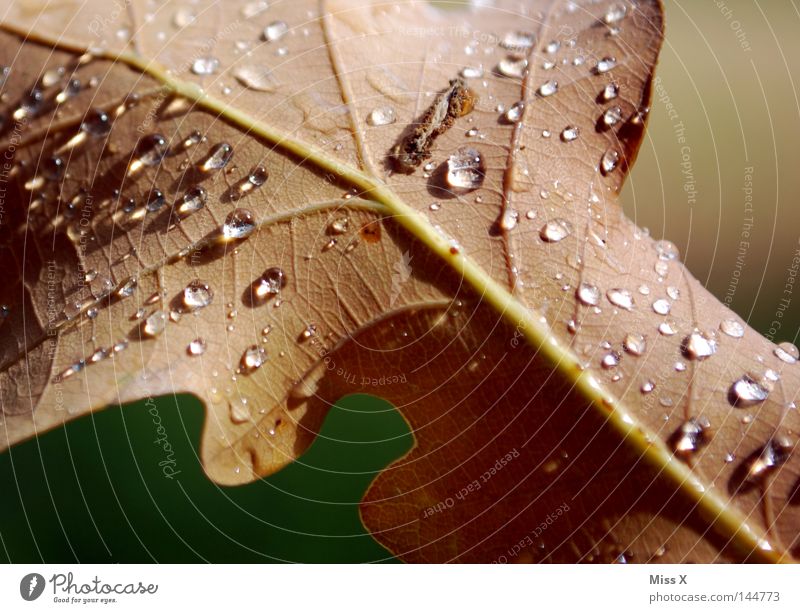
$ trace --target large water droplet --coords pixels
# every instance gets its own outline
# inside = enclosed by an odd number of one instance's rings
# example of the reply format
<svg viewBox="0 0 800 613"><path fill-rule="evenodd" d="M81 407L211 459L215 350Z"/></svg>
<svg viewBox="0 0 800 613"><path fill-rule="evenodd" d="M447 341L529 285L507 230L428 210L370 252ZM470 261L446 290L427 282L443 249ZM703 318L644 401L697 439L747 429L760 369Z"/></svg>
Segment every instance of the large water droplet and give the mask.
<svg viewBox="0 0 800 613"><path fill-rule="evenodd" d="M623 344L625 351L632 355L639 356L643 355L646 350L646 340L643 335L631 333L631 334L626 335Z"/></svg>
<svg viewBox="0 0 800 613"><path fill-rule="evenodd" d="M234 78L243 86L256 91L270 92L275 90L277 86L277 82L272 71L268 67L261 65L243 65L235 68L233 72Z"/></svg>
<svg viewBox="0 0 800 613"><path fill-rule="evenodd" d="M598 61L595 70L596 74L602 74L608 72L616 67L616 59L609 56L607 56Z"/></svg>
<svg viewBox="0 0 800 613"><path fill-rule="evenodd" d="M769 395L769 391L765 386L758 382L748 375L744 375L733 383L728 394L729 400L732 405L740 408L752 406L765 401Z"/></svg>
<svg viewBox="0 0 800 613"><path fill-rule="evenodd" d="M619 94L619 86L615 83L611 82L606 85L602 91L600 96L602 100L607 102L613 100L617 98Z"/></svg>
<svg viewBox="0 0 800 613"><path fill-rule="evenodd" d="M112 127L112 123L108 113L100 109L91 109L81 125L81 130L93 137L100 138L107 136L110 132Z"/></svg>
<svg viewBox="0 0 800 613"><path fill-rule="evenodd" d="M283 271L278 267L271 267L264 272L260 277L253 282L251 289L252 297L252 301L254 305L263 304L271 298L279 294L281 290L285 287L287 280Z"/></svg>
<svg viewBox="0 0 800 613"><path fill-rule="evenodd" d="M608 25L614 25L623 19L627 13L627 6L622 3L614 3L608 7L603 17L604 22Z"/></svg>
<svg viewBox="0 0 800 613"><path fill-rule="evenodd" d="M188 311L194 311L206 307L211 304L214 294L210 286L205 282L199 279L193 279L186 287L183 292L183 304Z"/></svg>
<svg viewBox="0 0 800 613"><path fill-rule="evenodd" d="M190 188L184 195L182 201L177 210L178 215L180 219L184 219L193 213L203 208L207 201L207 191L202 187L198 185Z"/></svg>
<svg viewBox="0 0 800 613"><path fill-rule="evenodd" d="M523 31L512 31L506 33L500 42L500 46L516 54L526 55L536 42L536 37L533 32Z"/></svg>
<svg viewBox="0 0 800 613"><path fill-rule="evenodd" d="M578 128L574 126L568 126L561 131L560 137L563 142L571 142L575 140L579 137L580 132Z"/></svg>
<svg viewBox="0 0 800 613"><path fill-rule="evenodd" d="M541 85L538 89L539 96L543 97L547 97L557 93L558 89L558 85L557 81L553 80L549 80Z"/></svg>
<svg viewBox="0 0 800 613"><path fill-rule="evenodd" d="M540 230L540 237L543 241L553 243L559 242L571 234L572 230L572 226L570 222L560 218L556 218L545 223Z"/></svg>
<svg viewBox="0 0 800 613"><path fill-rule="evenodd" d="M143 166L154 166L160 163L168 152L168 146L166 138L160 134L152 134L144 137L137 143L135 158L131 163L130 170L132 172Z"/></svg>
<svg viewBox="0 0 800 613"><path fill-rule="evenodd" d="M788 436L781 434L776 434L763 448L760 453L751 460L747 469L747 476L746 480L754 484L759 484L761 481L789 459L794 447L792 440Z"/></svg>
<svg viewBox="0 0 800 613"><path fill-rule="evenodd" d="M681 349L682 353L687 359L696 360L703 360L713 355L717 349L716 339L713 333L707 332L701 332L696 330L682 340Z"/></svg>
<svg viewBox="0 0 800 613"><path fill-rule="evenodd" d="M222 142L212 147L204 160L198 166L201 171L206 172L210 172L219 170L225 167L230 161L233 155L233 148L230 144Z"/></svg>
<svg viewBox="0 0 800 613"><path fill-rule="evenodd" d="M609 108L603 113L602 118L603 124L608 127L612 127L618 124L622 119L622 109L618 106L614 106Z"/></svg>
<svg viewBox="0 0 800 613"><path fill-rule="evenodd" d="M733 319L722 320L719 326L721 332L729 336L735 338L739 338L743 337L745 330L744 325L738 321Z"/></svg>
<svg viewBox="0 0 800 613"><path fill-rule="evenodd" d="M576 295L582 304L589 306L596 306L600 300L601 293L598 287L594 285L585 282L581 282L576 291Z"/></svg>
<svg viewBox="0 0 800 613"><path fill-rule="evenodd" d="M147 201L145 207L148 212L155 212L161 209L164 205L166 201L164 194L157 188L153 188L150 193Z"/></svg>
<svg viewBox="0 0 800 613"><path fill-rule="evenodd" d="M603 175L607 175L613 172L618 167L620 159L620 153L615 149L611 148L604 153L601 159L600 169Z"/></svg>
<svg viewBox="0 0 800 613"><path fill-rule="evenodd" d="M462 147L449 157L447 163L447 170L446 181L449 186L458 190L463 190L467 191L475 189L482 185L485 175L485 171L482 156L477 150L469 147Z"/></svg>
<svg viewBox="0 0 800 613"><path fill-rule="evenodd" d="M204 339L198 337L190 342L187 347L187 353L191 356L200 356L205 352L207 347Z"/></svg>
<svg viewBox="0 0 800 613"><path fill-rule="evenodd" d="M615 306L629 311L633 309L634 303L633 295L627 289L615 288L607 291L606 296L610 303Z"/></svg>
<svg viewBox="0 0 800 613"><path fill-rule="evenodd" d="M240 368L243 373L250 374L262 366L267 361L267 353L264 348L256 345L252 345L244 351L240 361Z"/></svg>
<svg viewBox="0 0 800 613"><path fill-rule="evenodd" d="M506 112L504 117L507 122L511 123L515 123L519 122L522 118L524 109L524 102L518 101L511 106Z"/></svg>
<svg viewBox="0 0 800 613"><path fill-rule="evenodd" d="M655 248L657 255L660 260L669 261L676 260L679 256L679 251L675 244L667 240L661 240L655 243Z"/></svg>
<svg viewBox="0 0 800 613"><path fill-rule="evenodd" d="M787 364L795 364L800 358L800 350L793 344L789 342L782 342L774 350L774 355Z"/></svg>
<svg viewBox="0 0 800 613"><path fill-rule="evenodd" d="M222 228L222 238L225 240L236 240L246 238L255 230L256 226L255 218L249 210L245 209L237 208L227 215Z"/></svg>
<svg viewBox="0 0 800 613"><path fill-rule="evenodd" d="M652 303L652 308L654 312L660 315L668 315L671 309L671 305L669 301L665 299L658 299Z"/></svg>
<svg viewBox="0 0 800 613"><path fill-rule="evenodd" d="M691 418L684 422L671 438L671 445L675 454L683 459L687 459L708 443L710 439L709 429L710 425L706 419L702 418L699 419Z"/></svg>
<svg viewBox="0 0 800 613"><path fill-rule="evenodd" d="M521 78L525 73L527 69L528 63L527 59L521 58L507 57L500 61L497 66L497 70L501 75L512 78Z"/></svg>

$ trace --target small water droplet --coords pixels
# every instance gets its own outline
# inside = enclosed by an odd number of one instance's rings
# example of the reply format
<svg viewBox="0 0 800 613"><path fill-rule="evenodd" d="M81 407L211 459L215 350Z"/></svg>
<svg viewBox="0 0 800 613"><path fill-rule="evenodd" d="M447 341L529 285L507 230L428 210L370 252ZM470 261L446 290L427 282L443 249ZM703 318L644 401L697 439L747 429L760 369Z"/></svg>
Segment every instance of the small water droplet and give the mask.
<svg viewBox="0 0 800 613"><path fill-rule="evenodd" d="M497 66L497 71L502 75L511 78L521 78L526 72L528 64L528 60L524 58L519 58L507 57L500 61Z"/></svg>
<svg viewBox="0 0 800 613"><path fill-rule="evenodd" d="M666 321L659 324L658 329L659 333L664 336L671 336L677 333L676 323L670 321Z"/></svg>
<svg viewBox="0 0 800 613"><path fill-rule="evenodd" d="M206 307L211 304L214 294L210 286L205 282L199 279L194 279L187 285L183 291L183 304L188 311L194 311Z"/></svg>
<svg viewBox="0 0 800 613"><path fill-rule="evenodd" d="M274 21L264 28L262 35L263 40L270 42L274 42L283 38L287 33L289 28L286 22L278 20L279 21Z"/></svg>
<svg viewBox="0 0 800 613"><path fill-rule="evenodd" d="M604 369L611 369L615 368L619 365L621 358L621 354L616 351L610 351L603 356L601 360L601 364Z"/></svg>
<svg viewBox="0 0 800 613"><path fill-rule="evenodd" d="M572 230L572 224L566 220L560 218L556 218L545 223L540 230L540 237L543 241L551 243L559 242L571 234Z"/></svg>
<svg viewBox="0 0 800 613"><path fill-rule="evenodd" d="M255 371L265 363L267 359L267 354L266 349L257 345L250 345L244 352L240 360L240 368L242 373L249 374Z"/></svg>
<svg viewBox="0 0 800 613"><path fill-rule="evenodd" d="M473 79L482 78L484 74L484 71L482 67L478 66L476 67L471 66L465 67L460 71L461 76L466 79Z"/></svg>
<svg viewBox="0 0 800 613"><path fill-rule="evenodd" d="M196 75L204 76L216 73L219 67L220 63L218 59L214 57L201 57L196 59L192 64L191 71Z"/></svg>
<svg viewBox="0 0 800 613"><path fill-rule="evenodd" d="M611 82L606 85L602 91L601 96L602 100L607 102L613 100L617 98L619 94L619 86L615 83Z"/></svg>
<svg viewBox="0 0 800 613"><path fill-rule="evenodd" d="M600 169L603 175L607 175L613 172L618 167L620 159L620 153L615 149L613 148L606 150L601 159Z"/></svg>
<svg viewBox="0 0 800 613"><path fill-rule="evenodd" d="M702 361L713 355L717 349L716 339L713 333L709 332L701 332L696 330L682 340L681 349L684 356L688 359Z"/></svg>
<svg viewBox="0 0 800 613"><path fill-rule="evenodd" d="M184 195L181 203L178 207L177 212L180 219L184 219L193 213L203 208L207 201L207 191L202 187L197 185L188 189Z"/></svg>
<svg viewBox="0 0 800 613"><path fill-rule="evenodd" d="M142 329L145 335L151 337L155 337L161 334L165 329L167 322L167 315L161 310L157 310L152 313L144 320L144 324Z"/></svg>
<svg viewBox="0 0 800 613"><path fill-rule="evenodd" d="M800 358L800 350L793 344L789 342L782 342L773 351L774 355L787 364L795 364Z"/></svg>
<svg viewBox="0 0 800 613"><path fill-rule="evenodd" d="M468 147L462 147L449 157L447 163L447 170L446 181L449 186L458 190L465 190L467 191L476 189L482 185L484 179L485 173L483 161L481 154L475 149Z"/></svg>
<svg viewBox="0 0 800 613"><path fill-rule="evenodd" d="M558 89L558 82L554 80L549 80L541 85L538 89L539 96L544 97L548 97L557 93Z"/></svg>
<svg viewBox="0 0 800 613"><path fill-rule="evenodd" d="M607 291L606 296L610 303L615 306L629 311L633 309L634 303L633 295L627 289L615 288Z"/></svg>
<svg viewBox="0 0 800 613"><path fill-rule="evenodd" d="M769 395L769 391L765 386L758 382L748 375L744 375L733 383L728 394L730 403L734 406L740 408L752 406L765 401Z"/></svg>
<svg viewBox="0 0 800 613"><path fill-rule="evenodd" d="M242 239L248 237L256 228L256 223L252 212L246 209L237 208L227 215L222 228L222 239L228 241Z"/></svg>
<svg viewBox="0 0 800 613"><path fill-rule="evenodd" d="M262 13L268 9L270 4L265 0L256 0L245 3L240 10L240 14L243 18L248 20Z"/></svg>
<svg viewBox="0 0 800 613"><path fill-rule="evenodd" d="M647 380L642 383L640 389L641 393L646 394L651 393L655 388L655 384L652 380Z"/></svg>
<svg viewBox="0 0 800 613"><path fill-rule="evenodd" d="M189 25L195 21L196 16L190 8L186 7L182 7L177 9L173 15L172 21L174 26L178 28L183 28Z"/></svg>
<svg viewBox="0 0 800 613"><path fill-rule="evenodd" d="M518 101L511 106L506 112L504 116L506 121L510 123L515 123L519 122L522 118L524 109L524 102Z"/></svg>
<svg viewBox="0 0 800 613"><path fill-rule="evenodd" d="M654 312L660 315L668 315L671 309L671 305L669 301L665 299L658 299L652 303L652 308Z"/></svg>
<svg viewBox="0 0 800 613"><path fill-rule="evenodd" d="M267 67L263 65L242 65L235 68L233 72L234 78L242 85L247 88L255 91L270 92L276 89L278 83L272 71Z"/></svg>
<svg viewBox="0 0 800 613"><path fill-rule="evenodd" d="M545 52L549 54L554 54L560 49L561 45L560 41L556 40L551 40L545 47Z"/></svg>
<svg viewBox="0 0 800 613"><path fill-rule="evenodd" d="M91 109L81 124L80 130L96 138L102 138L106 136L110 133L112 127L112 123L108 113L100 109Z"/></svg>
<svg viewBox="0 0 800 613"><path fill-rule="evenodd" d="M599 304L601 293L598 287L594 285L585 282L581 282L576 291L576 295L582 304L589 306L595 306Z"/></svg>
<svg viewBox="0 0 800 613"><path fill-rule="evenodd" d="M738 321L733 319L722 320L719 326L720 331L729 336L735 338L739 338L743 337L745 330L744 325Z"/></svg>
<svg viewBox="0 0 800 613"><path fill-rule="evenodd" d="M348 229L349 225L349 219L346 217L340 217L331 221L328 227L329 233L334 234L340 235L345 233Z"/></svg>
<svg viewBox="0 0 800 613"><path fill-rule="evenodd" d="M198 166L200 170L206 173L219 170L225 167L230 161L233 156L233 148L230 144L222 142L216 145L211 148L207 156Z"/></svg>
<svg viewBox="0 0 800 613"><path fill-rule="evenodd" d="M639 356L643 355L646 350L646 340L643 335L631 333L631 334L626 335L623 344L625 351L632 355Z"/></svg>
<svg viewBox="0 0 800 613"><path fill-rule="evenodd" d="M385 105L384 107L379 107L371 111L367 117L367 123L371 126L383 126L392 124L396 122L396 115L394 109Z"/></svg>
<svg viewBox="0 0 800 613"><path fill-rule="evenodd" d="M574 126L568 126L561 131L560 137L563 142L570 142L574 141L578 138L580 133L578 128Z"/></svg>
<svg viewBox="0 0 800 613"><path fill-rule="evenodd" d="M616 67L616 59L609 56L607 56L598 61L595 70L596 74L603 74L608 72Z"/></svg>
<svg viewBox="0 0 800 613"><path fill-rule="evenodd" d="M251 289L252 301L254 305L259 305L264 303L273 297L279 294L286 285L287 281L286 277L282 269L278 267L271 267L265 271L262 275L253 282Z"/></svg>

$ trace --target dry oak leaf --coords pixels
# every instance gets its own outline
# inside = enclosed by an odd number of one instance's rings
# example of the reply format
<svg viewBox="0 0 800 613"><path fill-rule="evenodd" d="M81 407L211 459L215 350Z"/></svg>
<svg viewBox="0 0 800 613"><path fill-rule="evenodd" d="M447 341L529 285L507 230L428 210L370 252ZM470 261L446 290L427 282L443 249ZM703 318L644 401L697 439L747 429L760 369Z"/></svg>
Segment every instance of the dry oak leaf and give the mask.
<svg viewBox="0 0 800 613"><path fill-rule="evenodd" d="M640 145L650 100L650 82L662 37L662 9L657 0L460 3L344 1L256 3L220 2L201 4L4 1L0 45L3 151L0 290L0 396L4 447L107 405L175 391L197 394L208 409L200 450L207 475L223 484L243 483L278 470L307 449L331 404L347 393L370 392L394 402L414 431L415 447L376 478L360 507L364 522L378 540L406 561L782 561L798 554L798 459L792 452L799 417L793 401L800 382L794 347L776 347L740 322L685 270L672 243L654 241L623 215L616 196ZM399 172L389 154L422 121L435 122L418 165ZM453 83L469 91L469 105L458 113L429 111Z"/></svg>

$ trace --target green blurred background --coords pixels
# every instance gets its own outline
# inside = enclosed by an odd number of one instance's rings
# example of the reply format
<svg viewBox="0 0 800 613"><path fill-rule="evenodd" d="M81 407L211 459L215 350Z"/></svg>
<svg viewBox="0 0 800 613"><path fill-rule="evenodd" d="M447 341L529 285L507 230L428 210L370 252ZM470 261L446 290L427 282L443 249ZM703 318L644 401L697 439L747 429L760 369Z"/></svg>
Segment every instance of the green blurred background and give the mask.
<svg viewBox="0 0 800 613"><path fill-rule="evenodd" d="M164 457L154 438L153 420L143 402L105 410L0 454L0 560L18 562L125 562L392 561L391 556L363 531L356 506L369 482L384 466L410 448L411 437L400 415L383 401L362 395L343 399L327 418L321 435L301 460L269 479L238 488L219 488L204 477L196 455L202 420L202 405L190 396L159 398L156 407L175 450L178 477L165 480L158 463ZM800 116L793 78L800 77L800 13L790 0L666 1L667 37L657 72L660 82L654 97L646 141L624 193L625 211L657 238L666 237L676 243L693 273L755 328L773 335L775 341L796 341L800 317L793 300L777 331L772 324L800 234L797 199L800 194ZM752 213L745 208L745 168L752 168ZM738 256L743 257L744 266L734 293L729 292ZM751 223L749 245L739 254L743 228ZM669 96L672 116L660 96Z"/></svg>

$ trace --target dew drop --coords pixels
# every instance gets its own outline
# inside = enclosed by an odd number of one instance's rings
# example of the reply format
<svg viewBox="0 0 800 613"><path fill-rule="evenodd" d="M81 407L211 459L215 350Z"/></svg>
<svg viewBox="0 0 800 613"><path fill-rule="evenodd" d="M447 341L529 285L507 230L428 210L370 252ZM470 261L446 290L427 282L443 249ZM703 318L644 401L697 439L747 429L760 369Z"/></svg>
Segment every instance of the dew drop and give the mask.
<svg viewBox="0 0 800 613"><path fill-rule="evenodd" d="M596 74L603 74L608 72L616 67L616 59L609 56L607 56L598 61L595 70Z"/></svg>
<svg viewBox="0 0 800 613"><path fill-rule="evenodd" d="M626 336L623 342L623 346L626 352L635 356L640 356L644 354L646 350L646 340L643 335L631 333Z"/></svg>
<svg viewBox="0 0 800 613"><path fill-rule="evenodd" d="M110 133L112 127L112 123L108 114L104 111L100 109L91 109L81 124L80 130L96 138L102 138L106 136Z"/></svg>
<svg viewBox="0 0 800 613"><path fill-rule="evenodd" d="M192 64L191 71L196 75L204 76L216 73L219 67L220 63L218 59L213 57L199 57Z"/></svg>
<svg viewBox="0 0 800 613"><path fill-rule="evenodd" d="M603 356L601 360L601 364L604 369L611 369L615 368L619 365L621 358L620 352L612 351L607 353Z"/></svg>
<svg viewBox="0 0 800 613"><path fill-rule="evenodd" d="M130 277L127 281L120 286L116 293L118 297L122 298L126 298L131 296L137 288L138 284L136 277Z"/></svg>
<svg viewBox="0 0 800 613"><path fill-rule="evenodd" d="M256 223L252 212L246 209L237 208L228 214L222 227L222 239L228 241L242 239L248 237L256 228Z"/></svg>
<svg viewBox="0 0 800 613"><path fill-rule="evenodd" d="M503 76L511 78L521 78L525 73L527 69L528 63L527 59L521 58L506 57L500 61L497 66L497 71Z"/></svg>
<svg viewBox="0 0 800 613"><path fill-rule="evenodd" d="M202 187L197 185L188 189L184 195L181 204L177 207L177 212L180 219L184 219L204 207L207 201L207 191Z"/></svg>
<svg viewBox="0 0 800 613"><path fill-rule="evenodd" d="M669 301L665 299L658 299L652 303L652 308L654 312L660 315L668 315L671 309L671 305Z"/></svg>
<svg viewBox="0 0 800 613"><path fill-rule="evenodd" d="M560 137L563 142L570 142L574 141L578 138L580 133L578 128L574 126L568 126L561 131Z"/></svg>
<svg viewBox="0 0 800 613"><path fill-rule="evenodd" d="M148 212L155 212L161 209L165 203L165 197L161 191L157 188L153 188L150 193L147 201L145 207Z"/></svg>
<svg viewBox="0 0 800 613"><path fill-rule="evenodd" d="M732 405L739 408L748 407L758 404L765 401L769 395L769 391L765 386L758 382L748 375L744 375L733 383L728 394L729 400Z"/></svg>
<svg viewBox="0 0 800 613"><path fill-rule="evenodd" d="M572 224L565 219L557 218L546 222L540 229L540 237L544 242L554 243L559 242L571 234L572 230Z"/></svg>
<svg viewBox="0 0 800 613"><path fill-rule="evenodd" d="M519 122L522 118L524 109L524 103L520 101L513 104L506 112L504 116L506 121L510 123L515 123Z"/></svg>
<svg viewBox="0 0 800 613"><path fill-rule="evenodd" d="M482 185L484 179L485 173L483 161L481 154L475 149L468 147L462 147L449 157L447 163L447 171L446 180L448 185L452 188L468 191L476 189Z"/></svg>
<svg viewBox="0 0 800 613"><path fill-rule="evenodd" d="M349 225L349 219L346 217L340 217L331 221L328 227L329 233L334 234L340 235L345 233L348 229Z"/></svg>
<svg viewBox="0 0 800 613"><path fill-rule="evenodd" d="M195 21L196 17L193 11L185 6L177 9L173 15L172 21L174 26L178 28L183 28L189 25Z"/></svg>
<svg viewBox="0 0 800 613"><path fill-rule="evenodd" d="M608 7L604 15L603 20L607 25L614 25L623 19L627 13L627 5L620 3L614 3Z"/></svg>
<svg viewBox="0 0 800 613"><path fill-rule="evenodd" d="M484 74L484 71L482 67L464 67L460 72L461 76L466 79L471 79L482 78Z"/></svg>
<svg viewBox="0 0 800 613"><path fill-rule="evenodd" d="M165 329L167 321L167 315L161 310L156 310L145 319L142 330L145 335L151 337L155 337L161 334Z"/></svg>
<svg viewBox="0 0 800 613"><path fill-rule="evenodd" d="M795 364L800 358L800 350L793 344L789 342L782 342L773 351L774 355L787 364Z"/></svg>
<svg viewBox="0 0 800 613"><path fill-rule="evenodd" d="M743 324L736 320L732 319L728 319L722 321L719 325L719 330L728 336L735 338L740 338L744 336L745 329Z"/></svg>
<svg viewBox="0 0 800 613"><path fill-rule="evenodd" d="M549 54L553 54L557 52L561 47L561 43L557 40L551 40L545 47L545 52Z"/></svg>
<svg viewBox="0 0 800 613"><path fill-rule="evenodd" d="M274 21L264 28L262 35L263 40L267 42L274 42L283 38L287 33L289 28L286 22L278 20L279 21Z"/></svg>
<svg viewBox="0 0 800 613"><path fill-rule="evenodd" d="M266 349L257 345L250 345L244 352L240 360L240 368L242 373L249 374L260 368L267 361L267 354Z"/></svg>
<svg viewBox="0 0 800 613"><path fill-rule="evenodd" d="M702 418L690 418L681 425L671 438L671 444L674 454L686 460L708 443L710 439L710 435L709 431L710 425L706 419Z"/></svg>
<svg viewBox="0 0 800 613"><path fill-rule="evenodd" d="M633 309L634 303L633 295L626 289L618 288L614 288L607 291L606 296L610 303L615 306L629 311Z"/></svg>
<svg viewBox="0 0 800 613"><path fill-rule="evenodd" d="M750 463L747 469L747 481L757 484L763 479L788 460L794 446L792 440L786 435L778 434L771 439L769 443L765 445L761 451Z"/></svg>
<svg viewBox="0 0 800 613"><path fill-rule="evenodd" d="M251 291L252 301L254 305L259 305L264 303L273 297L279 294L286 284L287 280L282 269L278 267L271 267L264 272L261 276L254 281L251 287Z"/></svg>
<svg viewBox="0 0 800 613"><path fill-rule="evenodd" d="M600 96L602 100L607 102L613 100L617 98L619 94L619 86L615 83L612 82L607 84L602 91Z"/></svg>
<svg viewBox="0 0 800 613"><path fill-rule="evenodd" d="M254 0L246 3L240 10L240 15L245 19L250 19L262 13L268 9L270 4L265 0Z"/></svg>
<svg viewBox="0 0 800 613"><path fill-rule="evenodd" d="M367 123L371 126L383 126L392 124L396 122L396 115L394 109L385 105L384 107L379 107L371 111L367 117Z"/></svg>
<svg viewBox="0 0 800 613"><path fill-rule="evenodd" d="M618 124L622 119L622 112L620 106L614 106L607 109L603 114L602 118L603 124L608 127L612 127Z"/></svg>
<svg viewBox="0 0 800 613"><path fill-rule="evenodd" d="M688 359L702 361L713 355L717 349L716 339L713 333L702 332L696 330L683 339L681 346L682 354Z"/></svg>
<svg viewBox="0 0 800 613"><path fill-rule="evenodd" d="M200 170L206 173L219 170L225 167L230 161L233 155L233 148L230 144L222 142L216 145L211 148L206 158L198 166Z"/></svg>
<svg viewBox="0 0 800 613"><path fill-rule="evenodd" d="M678 248L670 241L666 240L661 240L655 243L655 248L657 255L660 260L669 261L676 260L679 256Z"/></svg>
<svg viewBox="0 0 800 613"><path fill-rule="evenodd" d="M576 291L576 295L581 303L587 306L596 306L600 300L601 293L598 287L589 283L581 282Z"/></svg>
<svg viewBox="0 0 800 613"><path fill-rule="evenodd" d="M664 336L671 336L677 333L675 322L666 321L659 324L658 329L659 333Z"/></svg>
<svg viewBox="0 0 800 613"><path fill-rule="evenodd" d="M187 285L183 291L183 304L188 311L194 311L206 307L211 304L214 294L210 286L205 282L199 279L194 279Z"/></svg>
<svg viewBox="0 0 800 613"><path fill-rule="evenodd" d="M131 162L130 171L132 172L143 166L154 166L160 163L168 152L168 146L166 138L160 134L152 134L144 137L137 143L135 159Z"/></svg>
<svg viewBox="0 0 800 613"><path fill-rule="evenodd" d="M505 34L500 42L501 47L517 54L527 54L535 43L536 37L533 32L521 31L513 31Z"/></svg>
<svg viewBox="0 0 800 613"><path fill-rule="evenodd" d="M277 86L277 82L272 71L264 65L242 65L235 68L233 72L233 76L242 86L255 91L270 92L275 90Z"/></svg>
<svg viewBox="0 0 800 613"><path fill-rule="evenodd" d="M620 159L620 153L615 149L612 148L605 151L601 159L600 169L603 175L608 175L614 171L618 167Z"/></svg>
<svg viewBox="0 0 800 613"><path fill-rule="evenodd" d="M557 81L553 80L549 80L541 85L538 89L539 96L544 97L548 97L558 92L558 85Z"/></svg>

